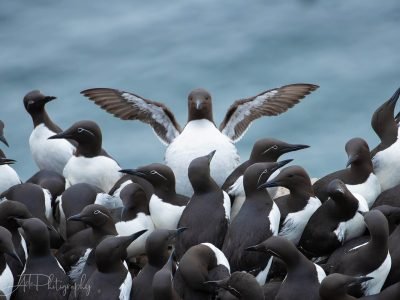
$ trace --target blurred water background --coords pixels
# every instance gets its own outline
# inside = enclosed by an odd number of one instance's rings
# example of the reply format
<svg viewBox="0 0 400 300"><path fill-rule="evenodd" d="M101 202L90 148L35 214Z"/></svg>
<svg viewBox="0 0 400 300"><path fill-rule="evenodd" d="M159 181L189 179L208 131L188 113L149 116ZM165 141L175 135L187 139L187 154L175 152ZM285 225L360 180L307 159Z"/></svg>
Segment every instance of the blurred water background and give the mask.
<svg viewBox="0 0 400 300"><path fill-rule="evenodd" d="M365 138L372 149L379 142L369 123L374 110L400 86L400 2L396 0L375 1L355 0L317 1L308 0L268 1L211 0L181 1L98 1L38 1L0 1L0 117L6 124L5 132L11 148L4 149L8 157L16 159L15 168L24 181L38 169L30 156L28 140L33 125L22 104L23 96L32 89L39 89L46 94L59 97L46 108L53 120L64 129L80 119L91 119L99 123L103 131L104 148L125 168L163 161L165 147L160 143L148 126L137 121L122 121L111 116L79 94L80 90L96 87L111 87L134 92L148 98L164 102L175 114L180 123L184 126L187 116L186 94L193 88L204 87L212 93L214 101L214 117L219 125L227 109L234 100L256 94L264 90L290 83L307 82L321 85L318 90L284 115L257 120L237 146L243 161L247 158L256 139L271 136L293 143L310 144L311 148L284 156L307 168L311 176L320 176L345 166L347 159L344 149L347 140L356 136Z"/></svg>

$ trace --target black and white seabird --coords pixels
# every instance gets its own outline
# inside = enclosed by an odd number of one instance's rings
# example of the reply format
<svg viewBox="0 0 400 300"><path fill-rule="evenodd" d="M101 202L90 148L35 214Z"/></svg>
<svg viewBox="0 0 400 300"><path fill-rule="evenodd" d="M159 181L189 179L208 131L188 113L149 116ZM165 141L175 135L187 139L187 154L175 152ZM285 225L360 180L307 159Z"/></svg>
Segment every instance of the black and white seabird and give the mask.
<svg viewBox="0 0 400 300"><path fill-rule="evenodd" d="M56 287L67 287L69 282L69 278L64 270L52 253L50 247L50 241L49 230L46 224L39 219L35 218L25 219L26 220L19 219L17 221L23 230L28 242L28 257L23 272L20 276L14 299L18 300L29 299L56 299L54 300L68 299L70 290Z"/></svg>
<svg viewBox="0 0 400 300"><path fill-rule="evenodd" d="M367 243L351 249L336 262L337 264L331 267L331 271L334 273L339 273L354 276L363 276L372 277L372 279L361 284L349 290L349 294L359 297L363 295L373 295L379 293L386 279L391 267L391 258L388 247L388 242L389 232L388 223L384 215L379 210L371 210L365 214L364 218L370 234L370 239Z"/></svg>
<svg viewBox="0 0 400 300"><path fill-rule="evenodd" d="M307 95L318 88L318 85L306 84L292 84L265 91L255 96L235 101L228 110L221 125L217 128L213 120L212 105L212 99L210 93L203 89L195 89L188 95L188 122L182 130L173 114L164 104L144 98L132 93L108 88L97 88L85 90L81 93L111 114L123 120L139 120L150 125L162 142L168 146L166 150L165 159L166 164L171 167L176 177L177 187L177 192L190 197L193 192L187 173L188 167L192 160L216 149L217 153L211 167L211 175L220 187L226 179L238 165L239 159L236 148L233 143L239 140L245 133L251 123L262 116L273 116L281 114L298 103Z"/></svg>
<svg viewBox="0 0 400 300"><path fill-rule="evenodd" d="M31 115L34 128L30 136L29 141L30 149L34 160L39 168L40 169L52 170L62 175L64 167L73 154L76 148L75 145L66 139L54 140L48 140L49 137L62 132L62 129L55 124L50 118L45 109L45 104L57 98L53 96L46 96L37 90L34 90L25 95L23 100L26 111Z"/></svg>
<svg viewBox="0 0 400 300"><path fill-rule="evenodd" d="M105 154L102 149L102 135L99 126L93 121L84 120L75 123L68 129L55 135L49 137L49 139L72 139L78 144L73 156L67 162L63 170L63 175L66 180L66 188L77 183L87 183L92 184L107 192L113 187L115 183L122 175L118 171L121 169L117 162Z"/></svg>
<svg viewBox="0 0 400 300"><path fill-rule="evenodd" d="M127 249L128 259L145 253L146 238L154 231L155 227L150 215L149 206L149 192L145 193L148 186L143 187L140 185L135 183L131 183L124 188L120 193L120 197L123 203L123 207L112 210L111 212L114 218L115 226L119 236L127 236L139 231L145 230L147 231L129 245Z"/></svg>
<svg viewBox="0 0 400 300"><path fill-rule="evenodd" d="M231 219L232 221L239 211L245 199L245 195L243 185L243 175L246 169L254 163L263 162L276 162L284 154L290 152L308 148L308 145L294 144L289 144L279 140L271 138L265 138L257 141L253 146L249 159L238 166L227 178L221 188L228 193L232 200ZM268 190L272 198L274 198L277 189L271 188ZM278 169L271 177L271 179L279 173Z"/></svg>
<svg viewBox="0 0 400 300"><path fill-rule="evenodd" d="M260 272L257 272L257 280L262 285L264 284L271 264L270 256L264 253L254 253L246 252L245 248L262 242L271 236L278 234L280 217L280 212L278 207L273 201L265 188L259 189L259 186L267 181L270 176L279 168L290 162L290 160L274 163L257 163L247 168L244 174L243 181L246 198L243 205L238 214L230 225L223 244L222 250L226 256L233 272L238 271L248 271L262 267Z"/></svg>
<svg viewBox="0 0 400 300"><path fill-rule="evenodd" d="M17 173L10 165L16 162L15 161L15 160L7 158L2 150L0 150L0 193L2 193L13 186L21 183L21 179L19 177Z"/></svg>
<svg viewBox="0 0 400 300"><path fill-rule="evenodd" d="M322 268L309 260L299 251L298 251L293 243L282 237L274 236L259 244L248 248L246 250L251 251L264 252L280 259L285 263L287 271L287 275L282 283L280 288L275 298L277 300L292 300L296 299L319 300L319 288L320 284L326 275Z"/></svg>
<svg viewBox="0 0 400 300"><path fill-rule="evenodd" d="M365 230L365 226L363 214L368 211L367 205L361 206L360 203L348 189L344 183L338 179L334 179L328 186L328 193L329 197L315 212L310 218L299 241L299 245L303 252L309 257L320 258L329 255L347 241L362 235Z"/></svg>
<svg viewBox="0 0 400 300"><path fill-rule="evenodd" d="M206 283L208 281L216 281L224 279L230 276L230 267L227 259L221 251L211 243L203 243L194 246L187 250L179 262L179 266L175 274L174 281L174 287L180 297L185 300L196 299L214 299L212 298L216 293L214 287Z"/></svg>
<svg viewBox="0 0 400 300"><path fill-rule="evenodd" d="M133 280L133 285L134 287L131 292L130 300L153 299L153 290L152 288L154 275L161 269L162 269L167 262L170 256L167 248L174 243L174 238L180 233L187 229L182 227L181 229L175 230L157 229L148 236L146 242L146 247L147 263Z"/></svg>
<svg viewBox="0 0 400 300"><path fill-rule="evenodd" d="M20 264L23 265L19 257L15 251L14 246L12 240L12 236L10 232L4 227L0 226L0 289L5 295L7 300L9 300L12 294L15 280L13 273L10 267L7 262L6 255L10 256Z"/></svg>
<svg viewBox="0 0 400 300"><path fill-rule="evenodd" d="M176 264L173 258L175 254L172 252L168 260L161 270L158 271L154 276L152 286L153 300L182 300L177 293L173 285L173 279L176 269Z"/></svg>
<svg viewBox="0 0 400 300"><path fill-rule="evenodd" d="M126 266L123 262L126 258L127 253L126 248L137 238L143 234L146 230L143 230L128 236L121 236L115 237L113 236L107 237L98 244L95 249L95 258L96 270L91 274L85 285L90 287L90 292L88 293L81 288L78 292L78 299L85 300L93 300L124 299L128 300L132 287L132 277Z"/></svg>
<svg viewBox="0 0 400 300"><path fill-rule="evenodd" d="M236 297L234 299L244 300L248 299L257 300L264 300L264 295L262 287L259 285L254 276L246 272L238 272L238 271L231 274L231 276L225 279L217 281L210 281L206 283L214 285L218 288L224 289L230 292L230 293ZM228 298L225 294L223 297L218 297L218 299L224 300Z"/></svg>
<svg viewBox="0 0 400 300"><path fill-rule="evenodd" d="M173 230L177 228L177 225L182 213L190 198L177 194L175 190L175 177L171 169L167 165L156 163L154 163L149 165L135 169L127 170L122 170L119 172L138 176L143 178L152 184L154 193L151 196L149 206L151 217L156 228Z"/></svg>
<svg viewBox="0 0 400 300"><path fill-rule="evenodd" d="M321 300L353 300L358 299L348 294L348 289L355 285L359 285L363 283L367 282L373 278L365 276L350 276L342 274L337 273L333 273L324 278L319 289L319 293ZM360 297L365 300L370 299L367 297Z"/></svg>
<svg viewBox="0 0 400 300"><path fill-rule="evenodd" d="M367 142L360 138L353 138L347 142L345 148L348 156L348 160L346 167L350 166L350 168L343 169L327 175L315 182L313 186L316 196L323 202L327 200L328 194L327 188L330 182L334 179L339 179L345 183L350 192L354 194L357 198L360 194L367 202L370 208L381 192L381 187L378 178L374 173L373 167L370 155L370 151Z"/></svg>
<svg viewBox="0 0 400 300"><path fill-rule="evenodd" d="M196 158L190 164L188 172L189 178L194 190L194 193L184 210L178 223L178 228L187 227L188 229L177 237L175 251L176 257L181 258L185 251L191 247L200 243L210 243L214 245L218 248L222 246L226 232L228 228L230 213L230 201L229 197L217 184L210 175L210 164L216 151L213 151L207 155Z"/></svg>
<svg viewBox="0 0 400 300"><path fill-rule="evenodd" d="M399 184L400 184L400 172L398 172L400 165L400 159L398 156L400 149L400 143L398 133L398 125L394 116L394 110L400 94L400 87L390 99L380 106L373 114L371 122L372 127L381 140L380 144L371 152L374 171L381 185L382 191L385 191Z"/></svg>
<svg viewBox="0 0 400 300"><path fill-rule="evenodd" d="M306 171L301 166L290 166L281 170L281 171L275 178L271 179L260 187L274 187L281 186L289 189L290 194L274 199L281 213L279 235L287 239L297 245L308 221L312 215L318 208L321 204L321 202L314 194L310 179Z"/></svg>
<svg viewBox="0 0 400 300"><path fill-rule="evenodd" d="M69 276L73 281L77 280L82 272L85 263L92 249L96 247L98 243L108 236L116 236L117 232L115 228L114 222L108 210L103 206L95 204L87 205L79 214L70 217L68 220L73 221L77 221L85 223L89 227L71 236L57 251L56 256L65 270L69 272Z"/></svg>

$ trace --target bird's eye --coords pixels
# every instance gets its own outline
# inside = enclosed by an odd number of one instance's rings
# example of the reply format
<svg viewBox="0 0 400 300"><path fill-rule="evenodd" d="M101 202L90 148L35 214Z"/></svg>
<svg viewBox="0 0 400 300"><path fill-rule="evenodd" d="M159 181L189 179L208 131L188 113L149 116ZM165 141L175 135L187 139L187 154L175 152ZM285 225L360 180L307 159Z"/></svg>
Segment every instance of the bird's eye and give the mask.
<svg viewBox="0 0 400 300"><path fill-rule="evenodd" d="M272 149L277 150L278 148L278 146L277 145L273 145L272 148Z"/></svg>
<svg viewBox="0 0 400 300"><path fill-rule="evenodd" d="M209 99L208 95L206 98L205 96L205 100L209 100Z"/></svg>
<svg viewBox="0 0 400 300"><path fill-rule="evenodd" d="M295 176L292 174L291 174L287 177L292 178Z"/></svg>
<svg viewBox="0 0 400 300"><path fill-rule="evenodd" d="M190 96L189 99L191 102L193 98Z"/></svg>
<svg viewBox="0 0 400 300"><path fill-rule="evenodd" d="M84 129L83 128L79 128L77 129L78 133L80 133L84 132Z"/></svg>
<svg viewBox="0 0 400 300"><path fill-rule="evenodd" d="M95 215L102 213L98 210L96 210L92 213Z"/></svg>
<svg viewBox="0 0 400 300"><path fill-rule="evenodd" d="M158 171L152 170L151 169L150 174L154 175L158 173L156 172Z"/></svg>

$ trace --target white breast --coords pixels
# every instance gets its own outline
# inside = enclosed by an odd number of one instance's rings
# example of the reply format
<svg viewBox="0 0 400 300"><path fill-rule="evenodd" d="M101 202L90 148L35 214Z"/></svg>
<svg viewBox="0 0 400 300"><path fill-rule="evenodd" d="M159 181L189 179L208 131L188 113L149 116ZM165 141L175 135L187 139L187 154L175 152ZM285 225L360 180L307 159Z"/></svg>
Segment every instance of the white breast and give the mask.
<svg viewBox="0 0 400 300"><path fill-rule="evenodd" d="M54 220L53 215L53 211L51 205L52 200L52 196L49 190L42 188L44 194L45 204L45 214L48 221L52 224L53 224Z"/></svg>
<svg viewBox="0 0 400 300"><path fill-rule="evenodd" d="M400 143L399 138L396 142L386 149L377 153L372 159L374 170L374 172L378 178L382 189L382 192L395 186L400 184L400 172L397 171L400 169Z"/></svg>
<svg viewBox="0 0 400 300"><path fill-rule="evenodd" d="M94 185L107 192L113 187L116 182L122 175L119 171L121 168L113 159L103 156L99 156L91 158L87 158L82 156L77 157L73 155L64 168L63 175L70 186L79 183L86 183Z"/></svg>
<svg viewBox="0 0 400 300"><path fill-rule="evenodd" d="M44 124L41 124L35 127L30 136L29 141L30 148L33 158L40 169L46 169L54 171L62 175L64 167L75 151L75 147L65 139L54 139L48 140L49 137L55 135L56 133L48 129Z"/></svg>
<svg viewBox="0 0 400 300"><path fill-rule="evenodd" d="M124 281L120 287L119 289L120 291L119 299L122 300L129 300L130 298L130 294L132 287L132 278L130 273L127 269L127 275Z"/></svg>
<svg viewBox="0 0 400 300"><path fill-rule="evenodd" d="M321 204L320 200L316 197L312 197L308 200L308 204L302 210L288 214L283 223L282 227L279 232L279 236L281 236L291 241L296 245L297 245L300 239L305 227L309 220L311 216L317 209Z"/></svg>
<svg viewBox="0 0 400 300"><path fill-rule="evenodd" d="M239 157L236 148L231 140L217 129L214 124L207 120L195 120L188 123L182 132L168 147L165 154L165 162L174 172L176 179L176 185L177 193L185 195L189 197L194 193L188 178L188 167L191 161L197 157L204 156L215 150L217 150L211 162L211 176L220 187L239 163Z"/></svg>
<svg viewBox="0 0 400 300"><path fill-rule="evenodd" d="M341 222L338 226L334 232L336 235L338 239L342 244L354 238L361 236L364 232L366 228L366 226L364 222L364 218L360 213L356 213L354 217L351 219L345 222Z"/></svg>
<svg viewBox="0 0 400 300"><path fill-rule="evenodd" d="M6 264L5 268L1 274L0 275L0 289L6 297L7 300L9 300L13 291L14 279L12 272L8 265Z"/></svg>
<svg viewBox="0 0 400 300"><path fill-rule="evenodd" d="M240 176L235 182L227 191L229 195L233 196L234 198L233 204L231 210L231 220L233 220L239 212L245 200L245 195L243 183L243 176Z"/></svg>
<svg viewBox="0 0 400 300"><path fill-rule="evenodd" d="M212 244L210 243L202 243L202 245L204 245L208 247L213 251L217 261L217 265L221 265L225 266L228 270L230 273L230 266L228 261L226 257L223 252Z"/></svg>
<svg viewBox="0 0 400 300"><path fill-rule="evenodd" d="M318 282L321 283L322 281L326 276L326 274L324 270L318 265L314 263L314 265L316 269L318 278Z"/></svg>
<svg viewBox="0 0 400 300"><path fill-rule="evenodd" d="M365 282L361 284L363 288L364 294L365 296L377 294L381 291L383 285L391 268L391 257L389 253L389 251L385 260L379 268L368 274L365 276L372 277L374 278L370 280Z"/></svg>
<svg viewBox="0 0 400 300"><path fill-rule="evenodd" d="M153 194L150 200L149 207L151 217L156 228L161 229L176 230L177 226L185 206L178 206L162 201L157 195Z"/></svg>
<svg viewBox="0 0 400 300"><path fill-rule="evenodd" d="M115 209L113 208L123 207L123 204L121 198L110 195L106 193L98 193L96 196L95 202L93 203L101 205L109 209Z"/></svg>
<svg viewBox="0 0 400 300"><path fill-rule="evenodd" d="M85 252L71 268L70 272L67 274L74 283L78 281L81 275L89 255L92 250L91 248L87 248ZM61 265L58 266L62 269Z"/></svg>
<svg viewBox="0 0 400 300"><path fill-rule="evenodd" d="M268 262L265 268L265 269L258 273L258 276L257 274L256 279L260 286L263 286L265 284L266 280L267 277L271 266L273 257L271 257Z"/></svg>
<svg viewBox="0 0 400 300"><path fill-rule="evenodd" d="M1 193L13 186L21 183L21 181L18 175L14 169L8 165L0 165L0 193Z"/></svg>
<svg viewBox="0 0 400 300"><path fill-rule="evenodd" d="M131 235L139 231L147 229L148 231L143 234L133 242L129 245L127 249L128 257L133 257L145 253L145 243L147 238L154 229L154 225L152 220L150 216L146 215L143 213L139 213L135 219L124 222L124 221L116 223L115 226L119 236L126 236Z"/></svg>
<svg viewBox="0 0 400 300"><path fill-rule="evenodd" d="M24 252L25 256L25 260L27 260L28 256L26 241L25 240L21 233L20 234L19 232L20 236L21 241L20 242Z"/></svg>
<svg viewBox="0 0 400 300"><path fill-rule="evenodd" d="M371 207L381 192L381 187L378 178L375 174L371 173L365 182L360 184L354 185L346 185L350 192L354 194L355 193L362 195L367 202L369 208Z"/></svg>
<svg viewBox="0 0 400 300"><path fill-rule="evenodd" d="M270 229L274 236L278 235L279 230L280 216L281 215L280 212L279 207L273 201L273 205L271 210L268 216L270 224Z"/></svg>

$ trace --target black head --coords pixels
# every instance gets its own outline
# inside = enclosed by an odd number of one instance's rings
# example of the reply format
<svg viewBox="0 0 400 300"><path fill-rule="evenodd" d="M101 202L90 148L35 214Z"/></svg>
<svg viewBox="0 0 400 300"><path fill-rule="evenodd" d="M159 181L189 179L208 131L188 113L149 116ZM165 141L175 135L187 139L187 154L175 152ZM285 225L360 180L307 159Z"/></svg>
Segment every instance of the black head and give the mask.
<svg viewBox="0 0 400 300"><path fill-rule="evenodd" d="M390 232L396 228L400 223L400 207L396 207L388 205L379 205L381 206L374 207L373 210L378 210L383 213L387 220L391 228Z"/></svg>
<svg viewBox="0 0 400 300"><path fill-rule="evenodd" d="M371 210L364 215L364 220L372 238L376 238L386 242L388 238L389 234L389 229L388 222L383 213L378 210Z"/></svg>
<svg viewBox="0 0 400 300"><path fill-rule="evenodd" d="M276 236L272 236L265 241L257 245L249 247L244 250L249 251L263 252L271 255L283 260L288 267L294 265L302 254L297 250L293 243L286 239L282 237Z"/></svg>
<svg viewBox="0 0 400 300"><path fill-rule="evenodd" d="M25 95L25 96L23 100L26 111L30 113L39 112L43 110L45 106L45 104L57 98L53 96L46 96L42 94L39 90L34 90Z"/></svg>
<svg viewBox="0 0 400 300"><path fill-rule="evenodd" d="M0 204L0 226L3 226L9 229L19 227L19 226L15 220L15 218L22 219L26 219L34 217L32 215L24 204L20 202L16 201L7 200L3 200Z"/></svg>
<svg viewBox="0 0 400 300"><path fill-rule="evenodd" d="M207 155L196 158L190 163L188 170L188 176L191 183L193 187L194 191L202 191L206 189L211 185L216 185L214 181L210 175L210 164L213 157L216 151L215 150Z"/></svg>
<svg viewBox="0 0 400 300"><path fill-rule="evenodd" d="M311 181L308 174L302 167L298 166L290 166L281 170L277 176L270 180L265 183L262 187L265 188L276 187L280 186L289 189L292 194L300 190L305 190L311 195L313 194L312 189Z"/></svg>
<svg viewBox="0 0 400 300"><path fill-rule="evenodd" d="M41 220L37 218L31 218L27 219L15 219L19 226L23 229L25 238L29 243L29 248L30 252L33 252L37 254L42 253L49 253L50 249L50 235L49 230L53 230Z"/></svg>
<svg viewBox="0 0 400 300"><path fill-rule="evenodd" d="M213 122L212 107L212 99L210 93L204 89L199 88L190 92L188 99L188 103L189 117L188 122L192 120L207 119Z"/></svg>
<svg viewBox="0 0 400 300"><path fill-rule="evenodd" d="M129 209L134 209L138 211L149 213L149 200L142 186L136 183L131 183L124 187L121 192L120 195L124 208Z"/></svg>
<svg viewBox="0 0 400 300"><path fill-rule="evenodd" d="M346 143L345 149L348 156L348 161L346 165L346 167L360 164L367 163L372 166L370 155L370 151L369 147L367 143L364 139L360 138L353 138Z"/></svg>
<svg viewBox="0 0 400 300"><path fill-rule="evenodd" d="M119 266L118 262L121 263L127 256L127 247L134 241L148 230L143 230L128 236L111 236L106 238L100 242L97 246L95 250L95 258L98 269L102 272L108 272L114 270L114 268Z"/></svg>
<svg viewBox="0 0 400 300"><path fill-rule="evenodd" d="M253 146L250 158L253 162L276 162L280 156L286 153L303 149L310 147L308 145L296 144L289 144L284 142L277 139L269 138L264 138L266 139L261 139L256 142Z"/></svg>
<svg viewBox="0 0 400 300"><path fill-rule="evenodd" d="M1 119L0 122L0 141L2 142L8 147L9 145L5 137L4 132L4 128L5 126L3 121Z"/></svg>
<svg viewBox="0 0 400 300"><path fill-rule="evenodd" d="M292 161L291 159L278 162L255 163L247 168L244 173L243 178L243 182L246 195L249 195L249 193L259 190L263 190L265 188L260 188L269 178L276 170Z"/></svg>
<svg viewBox="0 0 400 300"><path fill-rule="evenodd" d="M0 227L0 254L4 253L5 254L9 255L21 263L22 266L22 263L19 257L16 253L12 240L12 234L5 228L1 226Z"/></svg>
<svg viewBox="0 0 400 300"><path fill-rule="evenodd" d="M137 176L145 179L151 183L155 189L162 189L168 191L170 190L175 191L175 177L173 172L171 168L166 165L158 163L154 163L146 166L140 167L136 169L124 169L119 172L123 173Z"/></svg>
<svg viewBox="0 0 400 300"><path fill-rule="evenodd" d="M175 243L175 238L181 233L187 229L185 226L176 230L157 229L152 232L147 238L145 247L148 260L151 265L157 266L161 268L167 261L169 256L168 248Z"/></svg>
<svg viewBox="0 0 400 300"><path fill-rule="evenodd" d="M94 228L97 227L101 227L107 223L113 222L110 214L108 210L108 209L101 205L95 204L90 204L92 205L87 205L79 214L75 215L72 216L68 218L68 221L79 221L84 223Z"/></svg>
<svg viewBox="0 0 400 300"><path fill-rule="evenodd" d="M330 198L336 202L344 202L351 194L344 183L339 179L334 179L328 184L327 191Z"/></svg>
<svg viewBox="0 0 400 300"><path fill-rule="evenodd" d="M349 287L353 286L372 279L372 277L368 277L364 276L355 277L337 273L334 273L329 275L322 280L321 285L319 291L320 296L322 300L353 299L357 299L352 297L347 294Z"/></svg>
<svg viewBox="0 0 400 300"><path fill-rule="evenodd" d="M397 140L398 130L397 122L394 117L394 110L397 102L400 95L400 87L392 96L392 97L380 106L374 113L371 120L371 124L373 129L379 137L381 141L382 145L381 146L382 150L388 147Z"/></svg>

